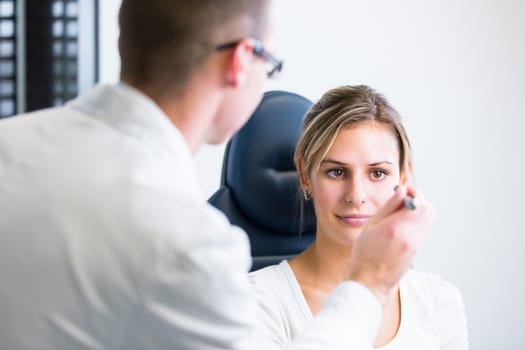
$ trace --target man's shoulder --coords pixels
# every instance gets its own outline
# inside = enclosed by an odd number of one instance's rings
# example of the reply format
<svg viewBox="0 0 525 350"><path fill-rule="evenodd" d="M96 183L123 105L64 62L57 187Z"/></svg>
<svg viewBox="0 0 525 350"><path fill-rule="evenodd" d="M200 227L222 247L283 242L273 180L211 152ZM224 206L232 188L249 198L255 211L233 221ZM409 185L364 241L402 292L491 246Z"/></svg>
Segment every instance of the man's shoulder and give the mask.
<svg viewBox="0 0 525 350"><path fill-rule="evenodd" d="M0 133L6 134L14 129L19 130L28 129L44 121L42 118L46 118L45 121L47 122L50 120L47 118L52 118L57 115L61 115L69 108L62 106L58 107L52 107L29 112L24 113L0 120Z"/></svg>

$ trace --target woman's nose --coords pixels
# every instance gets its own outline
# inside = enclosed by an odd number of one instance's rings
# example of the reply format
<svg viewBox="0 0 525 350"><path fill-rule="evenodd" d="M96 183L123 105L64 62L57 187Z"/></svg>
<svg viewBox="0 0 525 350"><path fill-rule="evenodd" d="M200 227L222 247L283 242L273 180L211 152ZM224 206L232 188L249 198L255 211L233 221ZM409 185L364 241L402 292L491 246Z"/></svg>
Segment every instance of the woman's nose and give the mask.
<svg viewBox="0 0 525 350"><path fill-rule="evenodd" d="M345 202L355 204L353 205L359 204L363 204L367 201L367 196L363 185L360 180L353 180L349 181L344 198Z"/></svg>

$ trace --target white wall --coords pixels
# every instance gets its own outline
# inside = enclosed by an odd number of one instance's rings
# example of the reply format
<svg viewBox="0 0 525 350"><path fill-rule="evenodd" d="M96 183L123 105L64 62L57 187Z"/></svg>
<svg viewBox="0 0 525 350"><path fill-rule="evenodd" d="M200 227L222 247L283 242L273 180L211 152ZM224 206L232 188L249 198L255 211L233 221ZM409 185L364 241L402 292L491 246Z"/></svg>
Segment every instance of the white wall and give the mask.
<svg viewBox="0 0 525 350"><path fill-rule="evenodd" d="M439 1L405 0L342 1L332 0L278 0L281 7L283 20L280 28L276 52L285 59L285 68L279 81L270 83L268 89L287 89L316 100L325 90L343 84L365 83L384 93L403 115L413 145L418 184L437 209L436 221L415 261L416 268L437 272L458 286L463 293L469 324L472 350L525 349L525 335L522 328L525 324L525 284L522 280L525 244L522 203L525 193L522 153L525 149L523 100L525 93L525 0L443 0ZM117 0L105 0L102 4L101 80L115 81L118 73L118 57L115 49ZM207 146L198 153L197 160L205 193L209 195L218 187L223 146Z"/></svg>

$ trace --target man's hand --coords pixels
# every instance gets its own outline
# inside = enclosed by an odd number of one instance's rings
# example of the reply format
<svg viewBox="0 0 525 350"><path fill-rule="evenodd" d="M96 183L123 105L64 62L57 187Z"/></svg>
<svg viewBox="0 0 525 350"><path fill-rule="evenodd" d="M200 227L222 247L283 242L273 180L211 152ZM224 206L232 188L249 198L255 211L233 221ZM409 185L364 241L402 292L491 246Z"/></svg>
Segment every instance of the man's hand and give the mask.
<svg viewBox="0 0 525 350"><path fill-rule="evenodd" d="M413 189L405 186L398 186L394 195L377 214L371 217L353 248L352 258L348 278L362 284L374 293L383 305L387 296L393 287L395 287L410 265L412 259L434 217L434 209L422 196ZM417 208L411 210L405 207L403 203L407 194L417 198Z"/></svg>

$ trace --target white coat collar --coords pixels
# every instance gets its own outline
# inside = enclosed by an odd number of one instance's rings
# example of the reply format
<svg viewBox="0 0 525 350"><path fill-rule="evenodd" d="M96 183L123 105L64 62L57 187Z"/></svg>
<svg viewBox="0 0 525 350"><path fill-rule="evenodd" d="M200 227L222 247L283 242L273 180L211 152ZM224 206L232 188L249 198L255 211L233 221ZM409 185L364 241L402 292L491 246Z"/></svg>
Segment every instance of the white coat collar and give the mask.
<svg viewBox="0 0 525 350"><path fill-rule="evenodd" d="M169 153L173 160L175 166L179 167L181 172L186 172L184 188L200 199L204 199L198 180L194 159L189 147L181 133L158 106L155 102L138 90L120 81L117 85L99 85L68 103L67 106L86 114L103 122L132 137L136 138L149 147Z"/></svg>

